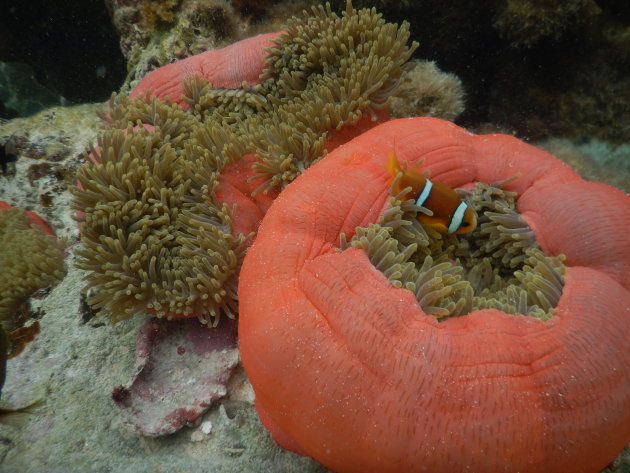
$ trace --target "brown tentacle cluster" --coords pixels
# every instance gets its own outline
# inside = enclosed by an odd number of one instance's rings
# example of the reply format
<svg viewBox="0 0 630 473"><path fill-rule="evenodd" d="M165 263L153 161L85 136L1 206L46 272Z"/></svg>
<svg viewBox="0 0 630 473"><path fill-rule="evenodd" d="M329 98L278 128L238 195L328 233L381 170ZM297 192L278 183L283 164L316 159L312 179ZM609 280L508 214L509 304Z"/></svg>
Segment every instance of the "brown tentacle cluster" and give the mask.
<svg viewBox="0 0 630 473"><path fill-rule="evenodd" d="M341 15L332 12L329 6L314 8L310 15L295 19L268 54L262 83L233 90L213 88L211 82L198 76L185 80L189 110L159 99L112 96L108 113L102 115L109 127L99 137L98 149L79 171L74 207L79 213L82 245L78 252L78 266L88 271L89 303L103 313L110 313L115 321L148 311L164 317L198 315L202 321L216 324L221 313L233 315L236 309L236 282L248 236L232 236L232 210L217 200L215 193L218 177L225 166L247 154L258 153L253 178L262 177L261 191L284 187L313 163L325 155L328 132L375 115L400 88L401 77L416 45L408 46L409 26L386 23L374 9L355 10L350 3Z"/></svg>
<svg viewBox="0 0 630 473"><path fill-rule="evenodd" d="M254 164L255 178L265 178L261 190L268 191L273 188L283 188L307 168L326 154L326 141L330 131L357 124L365 116L375 121L377 111L383 109L391 96L404 94L401 85L403 75L411 66L408 61L418 44L407 45L409 38L409 25L405 22L400 26L387 22L373 9L354 10L349 1L346 9L340 16L330 10L330 5L313 7L310 15L305 12L303 17L295 18L269 51L261 84L236 90L214 89L208 81L198 77L187 81L187 101L206 122L221 122L234 128L234 133L242 138L250 152L257 153L259 160Z"/></svg>
<svg viewBox="0 0 630 473"><path fill-rule="evenodd" d="M417 214L427 210L403 200L405 192L391 198L389 209L385 211L378 224L358 228L350 243L342 237L341 250L351 246L365 251L373 265L387 277L392 285L412 291L424 311L440 319L469 313L474 310L493 308L512 314L530 315L544 320L551 317L561 295L564 282L564 256L549 257L542 252L531 229L515 210L516 193L478 182L474 189L465 196L478 215L480 225L467 239L440 234L422 226L416 218Z"/></svg>
<svg viewBox="0 0 630 473"><path fill-rule="evenodd" d="M218 202L214 193L217 182L217 167L224 161L211 152L197 153L192 146L176 147L180 142L171 143L158 127L153 131L129 127L125 132L113 129L99 138L99 151L94 151L95 163L81 168L77 176L80 186L74 190L76 209L83 214L79 218L82 244L77 251L77 266L88 271L88 303L100 312L110 313L116 321L147 310L164 317L198 315L202 321L216 325L222 312L231 317L236 313L236 283L245 248L246 236L232 237L231 211L226 205Z"/></svg>

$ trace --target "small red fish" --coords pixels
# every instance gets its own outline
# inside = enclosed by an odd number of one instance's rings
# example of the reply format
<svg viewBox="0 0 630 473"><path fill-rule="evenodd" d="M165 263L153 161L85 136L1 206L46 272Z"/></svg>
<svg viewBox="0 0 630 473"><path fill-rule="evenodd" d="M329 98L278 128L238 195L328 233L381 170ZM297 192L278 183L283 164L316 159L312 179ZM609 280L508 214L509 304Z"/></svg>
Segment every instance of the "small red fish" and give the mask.
<svg viewBox="0 0 630 473"><path fill-rule="evenodd" d="M423 224L441 233L465 234L473 231L477 225L477 215L458 195L453 189L444 184L432 181L426 177L417 164L401 170L397 155L392 150L385 167L393 177L389 181L393 183L398 173L402 173L401 177L395 184L394 193L397 194L407 187L411 187L412 191L405 196L407 200L415 199L417 205L425 207L433 212L432 216L419 214L417 218Z"/></svg>

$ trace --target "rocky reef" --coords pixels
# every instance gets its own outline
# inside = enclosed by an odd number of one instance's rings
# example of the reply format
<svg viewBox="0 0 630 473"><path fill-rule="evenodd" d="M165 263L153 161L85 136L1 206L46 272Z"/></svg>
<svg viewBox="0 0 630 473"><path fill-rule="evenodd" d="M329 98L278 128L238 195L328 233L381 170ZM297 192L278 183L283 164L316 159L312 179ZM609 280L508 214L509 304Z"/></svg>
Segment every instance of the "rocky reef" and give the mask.
<svg viewBox="0 0 630 473"><path fill-rule="evenodd" d="M0 470L17 473L77 469L152 471L168 466L178 470L327 472L318 462L277 447L254 409L254 392L239 360L236 338L239 270L264 215L277 197L308 169L379 123L395 117L432 116L451 120L477 133L508 133L537 144L569 164L585 179L605 182L628 192L628 34L630 15L624 2L581 0L558 2L496 0L489 3L354 1L354 8L339 0L329 8L312 1L106 0L98 14L85 14L80 26L92 25L93 39L115 32L114 43L98 65L68 46L68 57L47 77L34 65L35 81L68 98L68 87L57 81L62 63L76 84L77 100L92 100L100 103L51 107L22 119L0 93L0 199L40 215L64 242L66 275L50 289L36 293L22 311L42 332L9 362L0 406L15 409L34 402L38 406L20 428L0 423ZM516 197L507 190L461 190L486 216L474 238L501 241L494 246L473 248L478 254L455 272L445 268L448 252L471 253L453 238L425 234L420 226L401 222L410 215L408 205L380 230L362 223L355 239L333 244L356 252L365 251L394 287L413 289L415 303L448 320L473 309L497 308L553 321L564 278L563 262L518 252L538 247L513 217ZM409 226L425 245L411 258L421 269L428 250L437 250L425 278L409 270ZM226 46L233 60L213 69L195 58L199 54L217 58ZM626 451L608 468L607 473L624 472L628 464ZM20 20L35 39L53 27L36 30L36 20ZM391 144L402 156L409 151L402 137ZM176 89L155 87L168 77L176 83ZM500 274L486 271L488 261L501 265ZM315 212L305 203L303 223ZM14 19L32 18L17 8ZM0 61L9 61L2 44L0 40ZM486 298L489 286L500 295ZM392 256L382 248L403 249ZM551 290L540 281L553 278ZM510 256L521 258L512 269ZM82 99L89 88L97 95ZM482 197L494 192L491 204ZM323 184L319 194L333 191ZM55 18L74 17L66 11ZM467 286L460 277L472 276Z"/></svg>

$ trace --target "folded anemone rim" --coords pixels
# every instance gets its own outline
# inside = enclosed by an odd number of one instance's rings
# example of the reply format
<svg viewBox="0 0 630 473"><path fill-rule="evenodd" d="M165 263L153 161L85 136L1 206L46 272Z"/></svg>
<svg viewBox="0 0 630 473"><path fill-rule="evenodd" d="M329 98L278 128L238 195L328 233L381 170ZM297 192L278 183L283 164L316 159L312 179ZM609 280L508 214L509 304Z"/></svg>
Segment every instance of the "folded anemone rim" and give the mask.
<svg viewBox="0 0 630 473"><path fill-rule="evenodd" d="M630 306L628 224L618 211L630 212L630 200L625 194L601 183L585 182L571 169L547 153L506 135L475 135L440 119L416 118L388 122L343 145L284 190L263 219L257 238L244 261L239 284L239 338L243 363L254 388L260 417L280 445L313 457L335 471L400 471L424 466L435 471L456 471L467 466L482 472L510 468L522 471L600 471L630 440L630 355L618 349L630 334L624 307ZM519 171L523 176L506 187L518 193L517 210L532 228L543 251L550 256L566 254L566 283L555 314L547 322L486 308L440 322L422 312L411 292L394 288L359 249L337 252L340 233L352 236L355 227L376 222L388 204L389 192L384 162L393 143L401 160L423 158L433 177L453 187L506 180ZM593 225L586 226L575 215L594 215ZM352 432L365 432L360 439Z"/></svg>

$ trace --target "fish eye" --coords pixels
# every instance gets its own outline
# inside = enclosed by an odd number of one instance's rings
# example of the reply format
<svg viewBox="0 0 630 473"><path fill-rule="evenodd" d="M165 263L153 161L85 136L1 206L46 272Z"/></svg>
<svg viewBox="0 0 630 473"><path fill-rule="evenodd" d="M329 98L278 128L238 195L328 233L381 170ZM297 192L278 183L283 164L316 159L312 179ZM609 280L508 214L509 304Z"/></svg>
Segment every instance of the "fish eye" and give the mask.
<svg viewBox="0 0 630 473"><path fill-rule="evenodd" d="M470 223L466 222L462 222L461 225L461 227L469 227L470 225Z"/></svg>

